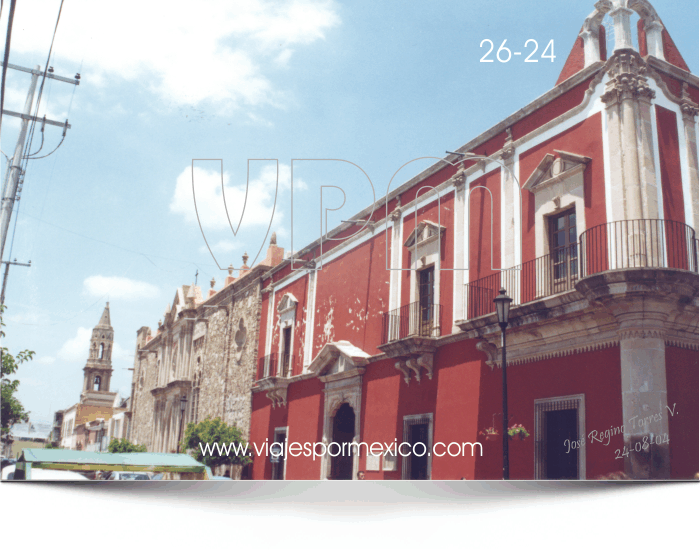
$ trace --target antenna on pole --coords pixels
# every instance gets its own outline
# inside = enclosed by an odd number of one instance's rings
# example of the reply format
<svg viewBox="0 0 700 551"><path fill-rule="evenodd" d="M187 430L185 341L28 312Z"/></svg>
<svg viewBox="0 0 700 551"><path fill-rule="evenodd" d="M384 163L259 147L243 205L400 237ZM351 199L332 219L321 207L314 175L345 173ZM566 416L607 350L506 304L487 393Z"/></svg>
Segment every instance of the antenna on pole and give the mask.
<svg viewBox="0 0 700 551"><path fill-rule="evenodd" d="M198 271L198 269L195 274L195 286L197 285Z"/></svg>

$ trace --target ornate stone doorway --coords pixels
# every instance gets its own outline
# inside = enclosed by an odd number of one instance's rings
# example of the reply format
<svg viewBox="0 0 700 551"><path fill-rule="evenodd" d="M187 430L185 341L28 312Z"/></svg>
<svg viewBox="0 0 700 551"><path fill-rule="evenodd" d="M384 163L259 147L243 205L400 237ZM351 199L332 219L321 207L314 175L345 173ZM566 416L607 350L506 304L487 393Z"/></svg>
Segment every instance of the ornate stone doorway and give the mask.
<svg viewBox="0 0 700 551"><path fill-rule="evenodd" d="M353 479L353 458L352 449L349 444L353 441L355 434L355 413L352 407L347 403L343 403L338 409L333 419L333 425L332 440L336 445L332 445L329 451L331 455L331 469L330 478L334 480L349 480Z"/></svg>

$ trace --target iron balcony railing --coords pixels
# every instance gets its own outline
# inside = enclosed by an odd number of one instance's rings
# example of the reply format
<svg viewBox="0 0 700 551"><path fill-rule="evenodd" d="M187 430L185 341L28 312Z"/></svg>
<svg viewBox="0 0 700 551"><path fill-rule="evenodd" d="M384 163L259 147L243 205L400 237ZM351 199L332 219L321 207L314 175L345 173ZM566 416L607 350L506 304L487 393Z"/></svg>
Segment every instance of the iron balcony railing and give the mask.
<svg viewBox="0 0 700 551"><path fill-rule="evenodd" d="M442 304L422 305L418 301L383 314L382 344L413 336L428 337L440 337L441 326Z"/></svg>
<svg viewBox="0 0 700 551"><path fill-rule="evenodd" d="M517 267L490 275L470 283L466 284L465 303L466 320L495 312L495 305L493 301L501 287L505 288L513 300L513 304L520 304L533 301L537 299L573 289L579 275L578 258L578 243L559 249L552 254L545 255L527 262Z"/></svg>
<svg viewBox="0 0 700 551"><path fill-rule="evenodd" d="M277 354L274 353L269 355L259 358L258 365L258 379L266 378L271 376L271 374L276 372L277 366Z"/></svg>
<svg viewBox="0 0 700 551"><path fill-rule="evenodd" d="M582 277L606 271L630 268L672 268L694 272L698 272L697 241L694 229L681 222L658 219L642 219L612 222L594 227L584 232L580 238L582 256L581 269Z"/></svg>
<svg viewBox="0 0 700 551"><path fill-rule="evenodd" d="M257 376L258 380L270 377L288 377L292 376L293 370L295 364L296 356L294 355L283 355L280 362L280 356L276 353L272 354L259 358L258 365Z"/></svg>
<svg viewBox="0 0 700 551"><path fill-rule="evenodd" d="M513 300L513 305L523 304L573 289L578 279L606 271L630 268L674 268L698 273L698 240L693 229L681 222L657 219L645 219L613 222L593 227L581 234L579 242L510 269L487 276L465 285L463 311L467 320L496 312L493 300L498 294L499 288L504 287Z"/></svg>

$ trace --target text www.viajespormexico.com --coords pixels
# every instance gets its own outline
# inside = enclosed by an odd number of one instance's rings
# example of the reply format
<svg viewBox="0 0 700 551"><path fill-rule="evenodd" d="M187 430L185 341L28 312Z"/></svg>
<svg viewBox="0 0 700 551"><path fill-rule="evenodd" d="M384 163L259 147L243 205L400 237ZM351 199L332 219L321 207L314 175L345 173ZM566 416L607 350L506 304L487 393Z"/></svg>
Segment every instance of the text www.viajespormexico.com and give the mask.
<svg viewBox="0 0 700 551"><path fill-rule="evenodd" d="M248 444L236 443L213 443L199 444L201 453L205 456L242 456L247 455L254 450L255 455L275 458L284 457L311 457L315 460L326 455L332 457L345 456L359 454L364 450L365 455L377 456L382 455L399 455L403 457L415 456L420 457L424 455L442 457L446 455L454 457L470 455L474 457L474 449L478 446L479 456L483 456L482 445L478 442L474 443L466 442L452 442L448 444L437 442L433 445L431 451L423 442L417 442L413 444L406 442L399 443L395 440L392 444L375 442L370 445L364 442L332 442L328 444L321 442L306 442L302 444L298 442L284 443L278 442L261 444L253 443L252 451Z"/></svg>

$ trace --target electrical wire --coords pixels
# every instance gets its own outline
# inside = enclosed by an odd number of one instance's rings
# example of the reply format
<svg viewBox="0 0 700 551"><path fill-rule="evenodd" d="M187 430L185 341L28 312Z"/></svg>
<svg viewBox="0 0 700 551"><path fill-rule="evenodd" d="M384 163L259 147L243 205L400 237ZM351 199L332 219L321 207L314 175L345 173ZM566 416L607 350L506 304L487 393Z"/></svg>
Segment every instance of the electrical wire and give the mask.
<svg viewBox="0 0 700 551"><path fill-rule="evenodd" d="M85 239L119 249L127 252L145 257L156 269L169 273L174 273L174 271L166 270L153 262L152 258L191 265L196 267L200 270L202 270L200 265L190 260L179 259L157 255L149 254L134 250L99 239L94 238L74 231L46 221L32 215L25 213L24 216L34 219L42 223L53 227ZM213 274L203 270L204 274L208 276ZM214 267L212 264L203 264L203 266L209 266Z"/></svg>
<svg viewBox="0 0 700 551"><path fill-rule="evenodd" d="M45 193L42 201L39 218L43 217L43 213L46 202L53 180L54 169L55 169L57 158L55 158L51 170L48 180ZM72 91L67 113L67 119L69 119L71 113L73 100L77 86L73 86L73 91ZM78 73L82 73L82 69L83 65L84 57L81 61ZM58 148L57 148L50 153L53 154ZM59 146L59 148L63 141L63 139L59 145ZM64 133L65 135L65 128Z"/></svg>
<svg viewBox="0 0 700 551"><path fill-rule="evenodd" d="M46 80L58 26L60 21L64 0L61 1L49 51L44 69L41 83L37 99L34 116L31 121L29 135L25 142L25 151L31 151L31 147L36 126L36 122L43 92ZM22 173L26 175L26 171L29 159L25 156L20 164L21 166Z"/></svg>
<svg viewBox="0 0 700 551"><path fill-rule="evenodd" d="M64 131L61 139L58 145L49 153L45 155L37 157L27 157L27 159L32 160L37 160L42 159L48 157L58 150L60 148L64 141L66 136L66 130L64 127ZM36 153L40 152L41 148L36 152ZM42 143L43 145L43 141L42 139ZM42 136L43 138L43 133Z"/></svg>
<svg viewBox="0 0 700 551"><path fill-rule="evenodd" d="M2 113L4 109L5 90L6 80L7 66L9 62L9 56L12 30L14 15L16 0L11 0L10 11L9 11L4 57L4 63L2 69L2 77L0 85L0 136L1 138L2 124ZM2 10L0 6L0 14Z"/></svg>
<svg viewBox="0 0 700 551"><path fill-rule="evenodd" d="M43 149L44 143L45 133L44 135L46 115L45 115L42 122L41 135L41 143L38 150L36 152L26 155L25 154L25 158L30 158L36 155Z"/></svg>

